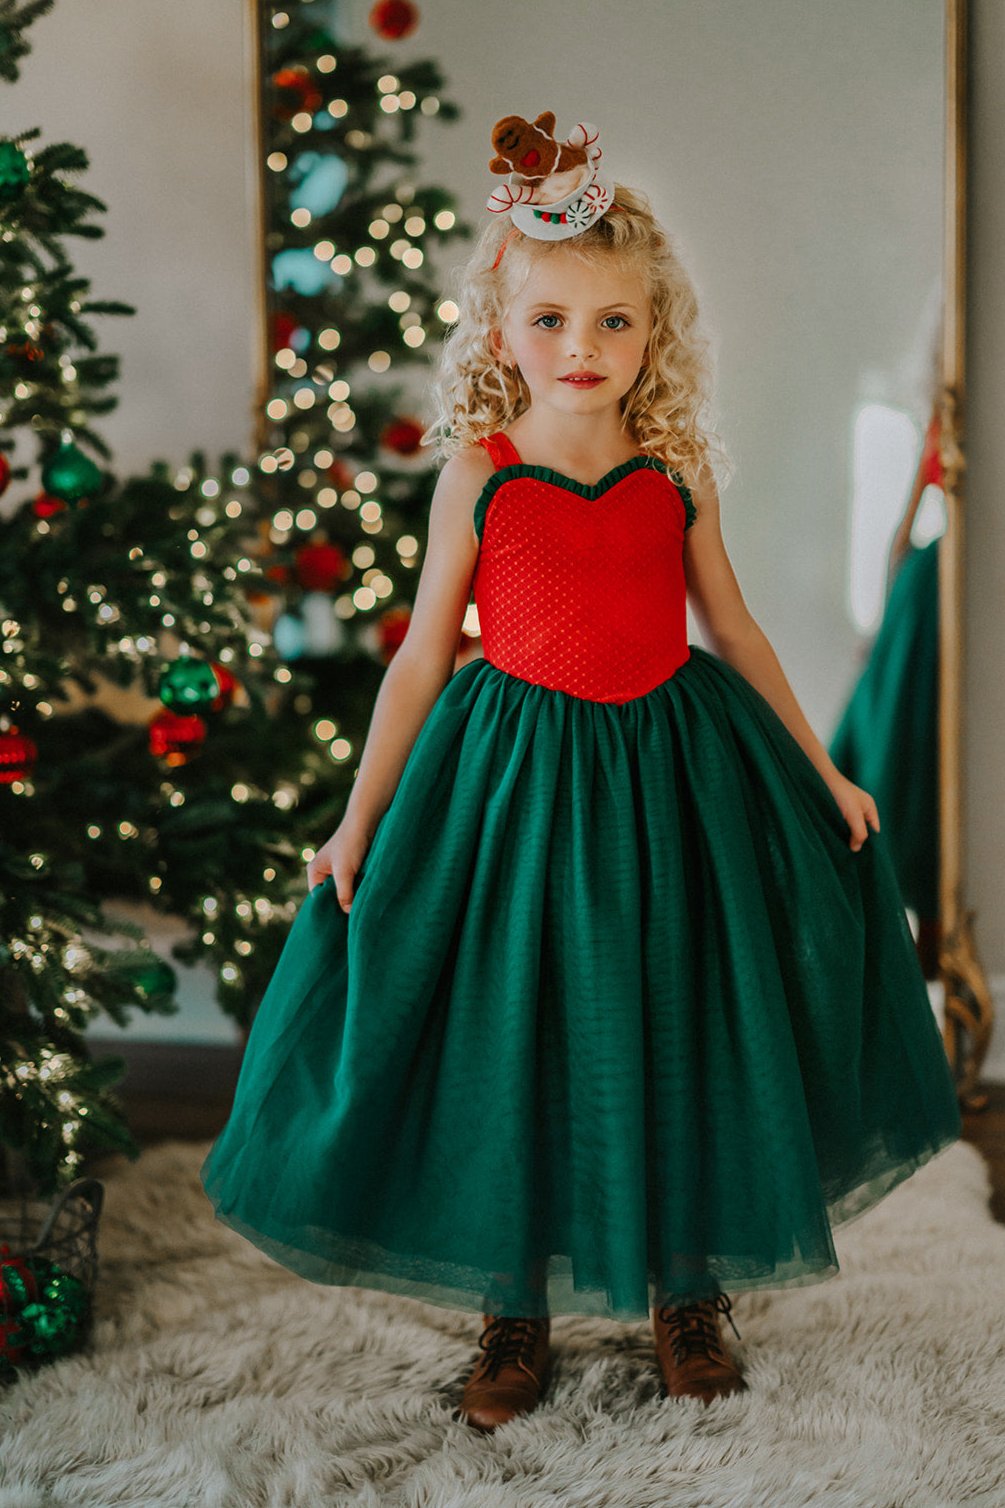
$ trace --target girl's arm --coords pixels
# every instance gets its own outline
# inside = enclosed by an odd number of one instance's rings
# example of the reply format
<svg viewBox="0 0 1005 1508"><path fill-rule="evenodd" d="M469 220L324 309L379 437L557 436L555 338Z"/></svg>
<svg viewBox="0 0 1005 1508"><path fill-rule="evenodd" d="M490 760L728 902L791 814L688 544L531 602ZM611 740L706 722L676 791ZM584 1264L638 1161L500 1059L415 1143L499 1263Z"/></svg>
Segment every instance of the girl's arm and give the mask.
<svg viewBox="0 0 1005 1508"><path fill-rule="evenodd" d="M771 644L748 609L722 540L718 490L708 466L692 491L698 515L685 536L684 563L688 599L711 650L740 672L766 699L806 753L831 790L852 831L851 848L858 850L867 836L866 820L878 831L879 821L872 797L843 777L806 719Z"/></svg>
<svg viewBox="0 0 1005 1508"><path fill-rule="evenodd" d="M408 629L380 683L358 769L339 830L368 843L392 799L407 758L430 709L453 672L479 546L473 523L474 503L494 467L483 447L473 446L449 459L440 473L430 505L427 545ZM309 871L312 885L331 870L324 847L313 859Z"/></svg>

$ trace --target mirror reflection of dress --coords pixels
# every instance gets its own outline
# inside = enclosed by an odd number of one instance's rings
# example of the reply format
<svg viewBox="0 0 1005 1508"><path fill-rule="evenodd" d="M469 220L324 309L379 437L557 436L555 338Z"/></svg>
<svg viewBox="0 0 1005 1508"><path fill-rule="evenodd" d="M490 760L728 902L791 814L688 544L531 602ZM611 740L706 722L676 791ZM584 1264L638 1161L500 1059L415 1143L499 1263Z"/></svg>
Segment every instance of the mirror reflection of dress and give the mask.
<svg viewBox="0 0 1005 1508"><path fill-rule="evenodd" d="M910 529L925 486L944 486L940 452L940 418L937 410L930 420L907 508L893 543L883 617L864 666L837 725L827 752L844 775L873 794L905 903L918 917L917 949L926 978L935 978L938 964L938 537L919 547L910 542Z"/></svg>

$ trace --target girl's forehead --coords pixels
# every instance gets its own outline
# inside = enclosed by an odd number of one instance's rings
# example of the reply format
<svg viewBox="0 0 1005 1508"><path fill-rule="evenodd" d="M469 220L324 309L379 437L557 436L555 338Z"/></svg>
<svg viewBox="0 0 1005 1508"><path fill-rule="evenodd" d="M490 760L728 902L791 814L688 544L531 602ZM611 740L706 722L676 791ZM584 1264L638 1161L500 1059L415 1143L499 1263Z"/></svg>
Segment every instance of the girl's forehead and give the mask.
<svg viewBox="0 0 1005 1508"><path fill-rule="evenodd" d="M646 290L642 269L633 262L611 256L588 260L571 252L563 250L532 258L513 301L525 306L540 300L560 302L566 305L577 303L601 305L619 300L644 303Z"/></svg>

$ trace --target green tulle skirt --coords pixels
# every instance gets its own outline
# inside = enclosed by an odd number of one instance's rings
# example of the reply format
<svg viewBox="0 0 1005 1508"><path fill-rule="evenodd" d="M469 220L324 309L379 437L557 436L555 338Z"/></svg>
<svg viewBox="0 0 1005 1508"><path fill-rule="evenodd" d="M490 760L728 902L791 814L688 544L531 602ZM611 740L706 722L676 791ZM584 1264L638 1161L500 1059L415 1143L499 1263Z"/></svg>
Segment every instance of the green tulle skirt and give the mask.
<svg viewBox="0 0 1005 1508"><path fill-rule="evenodd" d="M653 1302L817 1282L838 1272L831 1226L860 1214L961 1134L956 1094L881 832L852 853L845 822L823 780L765 699L728 663L697 645L667 682L626 704L596 703L519 679L477 658L448 681L421 729L359 874L351 913L340 910L330 877L304 900L252 1027L230 1117L200 1171L218 1216L280 1263L316 1282L376 1288L455 1308L514 1314L571 1313L644 1320Z"/></svg>
<svg viewBox="0 0 1005 1508"><path fill-rule="evenodd" d="M924 547L910 547L893 579L882 620L865 665L848 700L829 746L831 758L844 775L873 794L903 899L921 918L934 918L938 911L939 842L938 783L938 539Z"/></svg>

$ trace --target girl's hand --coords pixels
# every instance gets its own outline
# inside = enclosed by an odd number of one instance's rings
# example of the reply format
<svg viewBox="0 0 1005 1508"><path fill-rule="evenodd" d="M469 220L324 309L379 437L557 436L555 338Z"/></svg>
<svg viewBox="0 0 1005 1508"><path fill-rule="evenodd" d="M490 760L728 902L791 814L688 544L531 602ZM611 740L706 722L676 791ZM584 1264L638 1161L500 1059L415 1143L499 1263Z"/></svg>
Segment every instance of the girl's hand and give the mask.
<svg viewBox="0 0 1005 1508"><path fill-rule="evenodd" d="M880 831L880 824L874 799L868 792L859 787L835 770L834 774L828 779L827 784L851 830L850 846L853 851L858 852L868 836L867 822L875 831Z"/></svg>
<svg viewBox="0 0 1005 1508"><path fill-rule="evenodd" d="M344 819L332 835L309 862L307 871L309 887L312 891L328 874L332 874L339 903L343 910L349 912L352 903L355 877L370 846L371 838L366 832Z"/></svg>

